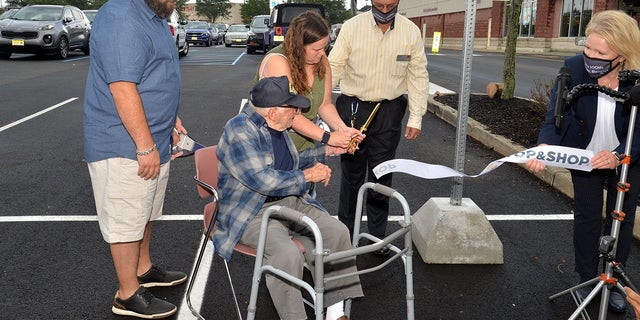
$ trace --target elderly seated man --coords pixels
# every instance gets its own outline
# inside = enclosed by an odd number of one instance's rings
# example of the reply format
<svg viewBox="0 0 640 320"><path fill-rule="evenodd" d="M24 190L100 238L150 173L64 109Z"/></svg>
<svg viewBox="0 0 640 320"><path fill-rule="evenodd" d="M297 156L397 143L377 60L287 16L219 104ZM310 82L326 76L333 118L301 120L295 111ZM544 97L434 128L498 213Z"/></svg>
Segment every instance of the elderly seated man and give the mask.
<svg viewBox="0 0 640 320"><path fill-rule="evenodd" d="M331 169L323 163L325 155L341 153L346 151L323 144L298 153L287 131L301 108L310 107L310 100L295 93L286 76L262 78L251 91L249 105L244 108L241 113L227 122L217 148L219 163L219 185L222 196L219 205L219 213L213 240L217 252L226 259L230 259L235 245L239 242L253 247L257 246L262 215L267 208L274 205L280 205L302 212L315 221L322 233L324 246L332 252L348 250L351 246L347 227L336 219L331 217L321 205L306 193L306 182L320 182L327 186L331 175ZM312 262L313 237L310 231L297 223L274 219L269 222L264 261L301 279L305 260ZM307 319L300 288L267 273L266 281L271 297L281 319ZM356 275L328 283L325 290L326 320L345 320L343 305L344 299L363 296L359 277ZM345 262L325 266L327 277L356 271L355 258ZM307 254L302 253L290 237L298 239L305 246Z"/></svg>

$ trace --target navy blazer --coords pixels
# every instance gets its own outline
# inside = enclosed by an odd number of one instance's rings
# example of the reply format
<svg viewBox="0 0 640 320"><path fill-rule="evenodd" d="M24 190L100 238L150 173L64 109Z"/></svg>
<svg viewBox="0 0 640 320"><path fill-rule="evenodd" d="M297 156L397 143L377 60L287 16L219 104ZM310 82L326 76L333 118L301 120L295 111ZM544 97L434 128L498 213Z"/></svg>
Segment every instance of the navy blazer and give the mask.
<svg viewBox="0 0 640 320"><path fill-rule="evenodd" d="M584 93L573 103L566 106L563 120L560 128L555 128L555 99L557 92L557 79L550 93L550 103L546 114L544 123L539 133L538 144L560 145L570 147L585 149L589 144L594 131L596 121L598 92L592 91ZM630 100L623 103L617 101L614 118L615 124L615 132L620 143L614 150L623 155L626 146L631 109ZM571 79L569 90L577 85L586 83L597 84L597 79L592 79L585 70L583 54L580 54L566 59L563 65L571 70ZM634 163L640 155L640 121L635 121L631 152L631 159ZM618 90L627 93L635 84L631 81L621 82L620 82Z"/></svg>

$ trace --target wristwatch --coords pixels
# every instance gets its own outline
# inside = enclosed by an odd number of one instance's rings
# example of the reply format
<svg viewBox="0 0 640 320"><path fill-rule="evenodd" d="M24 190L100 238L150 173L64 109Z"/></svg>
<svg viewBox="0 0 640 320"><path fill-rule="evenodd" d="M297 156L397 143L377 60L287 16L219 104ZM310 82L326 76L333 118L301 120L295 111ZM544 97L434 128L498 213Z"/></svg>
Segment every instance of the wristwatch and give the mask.
<svg viewBox="0 0 640 320"><path fill-rule="evenodd" d="M618 162L620 162L627 156L620 154L620 153L616 151L612 151L613 156L614 155Z"/></svg>
<svg viewBox="0 0 640 320"><path fill-rule="evenodd" d="M325 131L322 137L321 142L323 144L327 144L330 138L330 132Z"/></svg>

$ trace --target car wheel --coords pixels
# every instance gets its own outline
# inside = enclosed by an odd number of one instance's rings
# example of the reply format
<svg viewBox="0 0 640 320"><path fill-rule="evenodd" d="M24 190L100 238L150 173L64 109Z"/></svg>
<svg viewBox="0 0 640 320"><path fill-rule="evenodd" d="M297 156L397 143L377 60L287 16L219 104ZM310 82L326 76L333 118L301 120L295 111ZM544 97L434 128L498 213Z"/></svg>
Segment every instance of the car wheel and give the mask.
<svg viewBox="0 0 640 320"><path fill-rule="evenodd" d="M189 51L189 46L190 48L189 42L185 41L185 45L184 46L183 51L179 52L179 56L182 57L187 56L187 55Z"/></svg>
<svg viewBox="0 0 640 320"><path fill-rule="evenodd" d="M86 55L90 55L90 43L89 38L87 38L86 45L82 48L82 52Z"/></svg>
<svg viewBox="0 0 640 320"><path fill-rule="evenodd" d="M60 39L57 47L57 51L56 55L58 58L65 59L68 57L69 53L69 44L67 38L63 36Z"/></svg>
<svg viewBox="0 0 640 320"><path fill-rule="evenodd" d="M11 52L0 52L0 59L9 59L12 54Z"/></svg>
<svg viewBox="0 0 640 320"><path fill-rule="evenodd" d="M205 42L204 43L206 47L210 47L212 44L212 43L211 39L209 39Z"/></svg>

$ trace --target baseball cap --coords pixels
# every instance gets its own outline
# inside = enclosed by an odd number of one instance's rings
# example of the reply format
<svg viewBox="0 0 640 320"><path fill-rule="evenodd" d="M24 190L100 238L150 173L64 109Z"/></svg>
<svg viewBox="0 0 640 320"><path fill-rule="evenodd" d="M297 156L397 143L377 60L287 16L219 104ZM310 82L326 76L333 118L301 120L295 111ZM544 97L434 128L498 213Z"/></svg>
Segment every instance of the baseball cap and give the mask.
<svg viewBox="0 0 640 320"><path fill-rule="evenodd" d="M288 106L302 108L306 108L310 107L310 100L305 97L298 95L295 89L291 86L287 77L285 76L281 76L277 77L267 77L260 80L252 89L250 93L250 100L254 106L263 108L283 106Z"/></svg>

